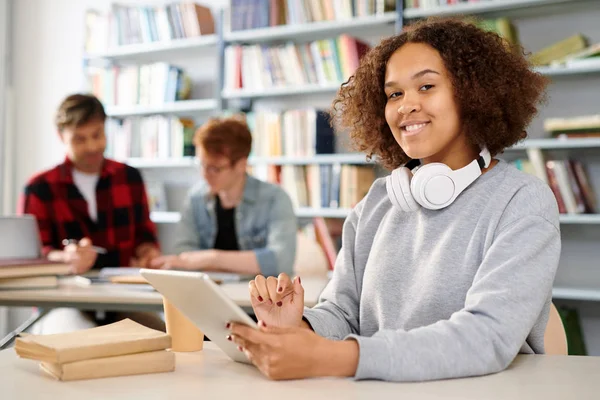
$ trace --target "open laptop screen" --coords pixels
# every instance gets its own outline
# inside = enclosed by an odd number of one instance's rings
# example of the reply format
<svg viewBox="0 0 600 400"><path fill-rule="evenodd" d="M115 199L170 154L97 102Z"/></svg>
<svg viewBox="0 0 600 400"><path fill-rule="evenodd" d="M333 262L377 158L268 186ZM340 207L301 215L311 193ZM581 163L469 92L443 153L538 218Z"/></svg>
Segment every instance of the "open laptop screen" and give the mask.
<svg viewBox="0 0 600 400"><path fill-rule="evenodd" d="M39 231L36 219L31 215L25 215L21 216L0 216L0 259L29 258L37 258L41 257L41 244Z"/></svg>

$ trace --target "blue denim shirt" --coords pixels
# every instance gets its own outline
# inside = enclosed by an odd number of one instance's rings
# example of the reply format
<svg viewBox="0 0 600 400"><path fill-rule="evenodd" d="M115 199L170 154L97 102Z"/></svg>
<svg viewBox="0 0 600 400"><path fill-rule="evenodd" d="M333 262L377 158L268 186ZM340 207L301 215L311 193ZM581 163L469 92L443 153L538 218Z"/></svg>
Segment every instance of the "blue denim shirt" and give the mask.
<svg viewBox="0 0 600 400"><path fill-rule="evenodd" d="M264 182L247 175L242 202L236 207L235 213L236 235L240 250L254 250L262 273L266 276L275 276L283 272L292 275L296 249L297 221L290 198L285 191L278 186ZM211 194L207 184L203 180L190 189L176 232L175 250L178 254L182 252L211 249L214 245L218 229L215 206L215 197Z"/></svg>

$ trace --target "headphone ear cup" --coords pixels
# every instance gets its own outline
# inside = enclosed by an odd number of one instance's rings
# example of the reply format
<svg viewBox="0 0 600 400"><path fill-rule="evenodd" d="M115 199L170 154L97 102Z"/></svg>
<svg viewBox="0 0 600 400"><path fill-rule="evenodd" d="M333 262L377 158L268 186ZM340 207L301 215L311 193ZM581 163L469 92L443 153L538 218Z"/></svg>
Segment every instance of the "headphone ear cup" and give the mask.
<svg viewBox="0 0 600 400"><path fill-rule="evenodd" d="M448 188L444 185L440 186L438 180L446 178L445 182L452 182L451 175L453 170L446 165L441 163L431 163L423 166L415 173L410 184L411 190L415 201L423 207L429 209L434 210L446 207L450 203L454 196L454 184L450 184ZM428 199L423 197L428 193L432 195L431 189L434 190L432 198ZM433 204L430 200L439 200L442 204Z"/></svg>
<svg viewBox="0 0 600 400"><path fill-rule="evenodd" d="M409 168L401 167L392 171L392 173L386 177L386 189L389 197L392 204L399 208L403 211L408 212L416 211L420 208L419 204L415 201L412 195L410 185L412 174Z"/></svg>

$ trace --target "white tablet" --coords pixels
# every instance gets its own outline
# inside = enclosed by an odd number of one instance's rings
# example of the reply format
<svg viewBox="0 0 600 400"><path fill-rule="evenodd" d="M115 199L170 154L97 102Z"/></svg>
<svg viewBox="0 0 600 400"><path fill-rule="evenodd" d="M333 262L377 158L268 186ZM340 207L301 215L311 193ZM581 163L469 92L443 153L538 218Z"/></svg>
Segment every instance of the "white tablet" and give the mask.
<svg viewBox="0 0 600 400"><path fill-rule="evenodd" d="M164 270L141 269L140 273L147 281L195 324L206 336L235 361L249 363L245 354L239 351L236 344L226 339L230 332L226 327L227 322L238 322L257 329L257 324L237 305L221 289L208 275L200 272L191 272Z"/></svg>

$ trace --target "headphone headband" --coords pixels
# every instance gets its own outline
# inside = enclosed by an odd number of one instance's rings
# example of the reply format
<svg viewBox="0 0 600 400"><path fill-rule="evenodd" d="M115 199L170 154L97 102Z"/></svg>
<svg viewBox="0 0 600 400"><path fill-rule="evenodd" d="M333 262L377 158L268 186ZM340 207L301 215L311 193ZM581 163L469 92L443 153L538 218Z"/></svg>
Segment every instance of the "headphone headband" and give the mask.
<svg viewBox="0 0 600 400"><path fill-rule="evenodd" d="M386 186L388 194L393 204L405 211L414 211L418 209L419 205L428 209L435 210L449 206L460 194L482 174L482 170L491 164L491 154L484 146L480 152L478 158L458 170L454 170L442 163L432 163L421 165L420 160L416 159L411 160L401 167L393 171L386 179Z"/></svg>

